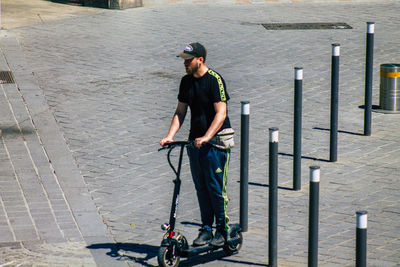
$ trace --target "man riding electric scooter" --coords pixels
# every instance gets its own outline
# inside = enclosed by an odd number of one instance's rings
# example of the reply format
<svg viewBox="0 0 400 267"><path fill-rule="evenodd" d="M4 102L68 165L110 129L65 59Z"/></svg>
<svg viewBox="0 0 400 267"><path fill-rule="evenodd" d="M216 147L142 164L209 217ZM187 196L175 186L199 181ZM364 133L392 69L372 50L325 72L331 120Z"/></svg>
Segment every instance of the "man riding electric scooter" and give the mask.
<svg viewBox="0 0 400 267"><path fill-rule="evenodd" d="M227 174L231 147L233 147L233 133L228 116L227 103L229 97L224 80L216 71L209 69L205 63L207 52L203 45L199 43L190 43L178 57L184 58L184 64L187 74L181 80L178 97L178 104L167 135L160 142L161 146L172 143L176 134L183 123L188 107L191 111L191 116L189 140L194 144L187 147L191 171L197 194L200 210L202 225L199 235L193 242L193 246L201 246L209 244L215 247L221 247L225 245L229 228L227 212L228 197L226 192ZM216 231L213 236L212 229L215 218Z"/></svg>

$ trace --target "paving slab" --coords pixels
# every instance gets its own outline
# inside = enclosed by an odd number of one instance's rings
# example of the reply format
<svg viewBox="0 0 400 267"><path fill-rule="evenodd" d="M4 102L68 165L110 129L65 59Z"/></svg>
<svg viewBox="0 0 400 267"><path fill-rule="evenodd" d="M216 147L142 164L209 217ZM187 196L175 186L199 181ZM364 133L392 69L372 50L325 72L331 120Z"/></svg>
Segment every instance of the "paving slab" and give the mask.
<svg viewBox="0 0 400 267"><path fill-rule="evenodd" d="M96 262L88 247L89 243L84 241L88 237L107 237L108 233L91 199L87 188L66 145L65 140L59 130L53 115L49 110L42 92L28 68L24 56L15 37L11 37L6 34L0 37L1 61L4 70L12 71L15 83L9 84L1 84L0 100L3 104L0 110L1 118L0 124L1 150L2 159L1 168L2 172L0 193L1 225L1 231L0 266L61 266L65 265L96 266ZM121 266L119 262L114 263L110 260L103 262L109 266Z"/></svg>
<svg viewBox="0 0 400 267"><path fill-rule="evenodd" d="M35 0L26 1L22 0L2 0L1 5L2 14L0 26L4 29L9 29L38 24L48 23L54 21L73 18L80 16L102 12L106 11L103 9L84 7L77 1L57 1Z"/></svg>
<svg viewBox="0 0 400 267"><path fill-rule="evenodd" d="M162 232L158 226L168 219L173 177L163 153L157 152L159 140L167 130L175 107L179 81L184 71L182 63L174 57L188 42L201 41L209 50L208 63L225 77L231 97L229 105L230 118L237 133L237 147L232 151L227 192L230 198L229 214L232 222L238 222L239 180L240 101L250 100L250 146L249 227L241 253L225 258L219 252L183 261L183 266L201 265L208 266L267 266L268 148L268 127L280 127L279 185L290 189L292 184L293 87L294 66L304 67L302 191L279 190L278 228L279 232L278 261L280 266L305 266L307 262L308 172L309 165L321 165L320 262L321 266L354 266L355 211L368 209L369 219L368 238L369 242L368 261L370 266L396 266L400 260L398 199L400 164L398 132L400 128L399 115L372 113L373 132L371 137L362 136L365 45L366 21L376 21L373 102L379 103L379 64L400 61L396 48L400 43L397 21L399 5L395 0L381 3L256 4L252 5L220 4L176 4L119 11L112 11L49 23L33 25L8 31L1 41L3 54L17 79L34 80L19 88L35 126L40 142L51 162L72 213L97 210L100 215L94 230L111 233L102 237L82 234L98 263L107 260L132 266L154 266ZM341 43L338 163L329 163L329 110L331 43ZM200 218L186 158L183 165L183 182L178 227L191 240L196 236ZM261 23L345 22L353 27L349 30L317 30L267 31ZM18 142L12 143L13 138L20 138L20 128L15 127L3 136L3 143L17 154L28 150ZM4 125L11 126L25 117L23 112L11 114L5 108ZM14 173L29 176L24 172L30 165L22 160L19 164L25 168L7 167ZM189 130L187 121L176 139L185 139ZM3 103L10 105L19 98L8 98L6 87ZM12 60L21 56L20 50L24 55L24 63ZM29 203L22 199L17 207L26 207ZM96 213L88 212L86 218L96 217ZM46 103L50 108L41 108L40 103ZM12 158L5 149L3 157ZM80 183L74 182L83 177Z"/></svg>

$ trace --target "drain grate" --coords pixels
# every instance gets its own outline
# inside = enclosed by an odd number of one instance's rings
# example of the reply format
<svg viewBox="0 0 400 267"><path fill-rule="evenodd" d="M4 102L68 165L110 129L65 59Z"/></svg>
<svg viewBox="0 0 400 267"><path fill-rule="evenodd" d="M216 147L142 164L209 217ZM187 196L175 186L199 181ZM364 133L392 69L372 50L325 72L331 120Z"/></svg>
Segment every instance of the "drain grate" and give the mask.
<svg viewBox="0 0 400 267"><path fill-rule="evenodd" d="M351 29L353 28L349 25L345 23L270 23L266 24L261 24L265 29L270 30L310 30L329 29Z"/></svg>
<svg viewBox="0 0 400 267"><path fill-rule="evenodd" d="M0 71L0 84L13 83L14 83L14 81L11 71Z"/></svg>

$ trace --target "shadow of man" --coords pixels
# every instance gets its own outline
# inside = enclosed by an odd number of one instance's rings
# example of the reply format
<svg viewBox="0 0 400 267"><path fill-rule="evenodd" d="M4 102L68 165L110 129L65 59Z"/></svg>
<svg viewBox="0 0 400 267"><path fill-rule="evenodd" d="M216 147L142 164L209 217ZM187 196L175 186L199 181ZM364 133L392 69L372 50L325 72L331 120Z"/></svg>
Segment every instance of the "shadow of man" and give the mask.
<svg viewBox="0 0 400 267"><path fill-rule="evenodd" d="M130 260L135 262L144 266L155 266L148 263L149 260L157 256L159 247L150 245L143 244L127 243L100 243L98 244L93 244L86 247L89 249L107 249L111 250L105 254L109 256L117 259L118 260ZM140 257L128 255L123 252L131 252L145 255L144 257Z"/></svg>
<svg viewBox="0 0 400 267"><path fill-rule="evenodd" d="M110 250L105 254L107 255L121 261L127 260L128 261L130 260L143 266L153 267L158 265L151 265L148 261L155 257L157 257L159 248L158 246L146 245L147 244L124 243L100 243L87 246L88 249L103 249ZM222 250L209 253L199 255L191 257L182 261L178 264L183 267L188 266L193 266L217 260L221 260L225 257L225 253ZM144 257L141 257L129 255L130 251L132 253L144 254Z"/></svg>

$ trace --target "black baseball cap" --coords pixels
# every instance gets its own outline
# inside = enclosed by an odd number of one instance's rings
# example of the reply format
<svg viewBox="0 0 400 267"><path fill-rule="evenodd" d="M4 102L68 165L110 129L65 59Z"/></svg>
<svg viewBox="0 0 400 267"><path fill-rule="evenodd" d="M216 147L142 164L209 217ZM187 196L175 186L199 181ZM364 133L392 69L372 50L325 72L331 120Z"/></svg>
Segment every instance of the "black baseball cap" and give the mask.
<svg viewBox="0 0 400 267"><path fill-rule="evenodd" d="M193 43L191 43L185 47L185 48L182 53L176 56L185 59L191 59L195 57L203 57L205 61L207 53L207 52L204 46L201 44L197 42Z"/></svg>

